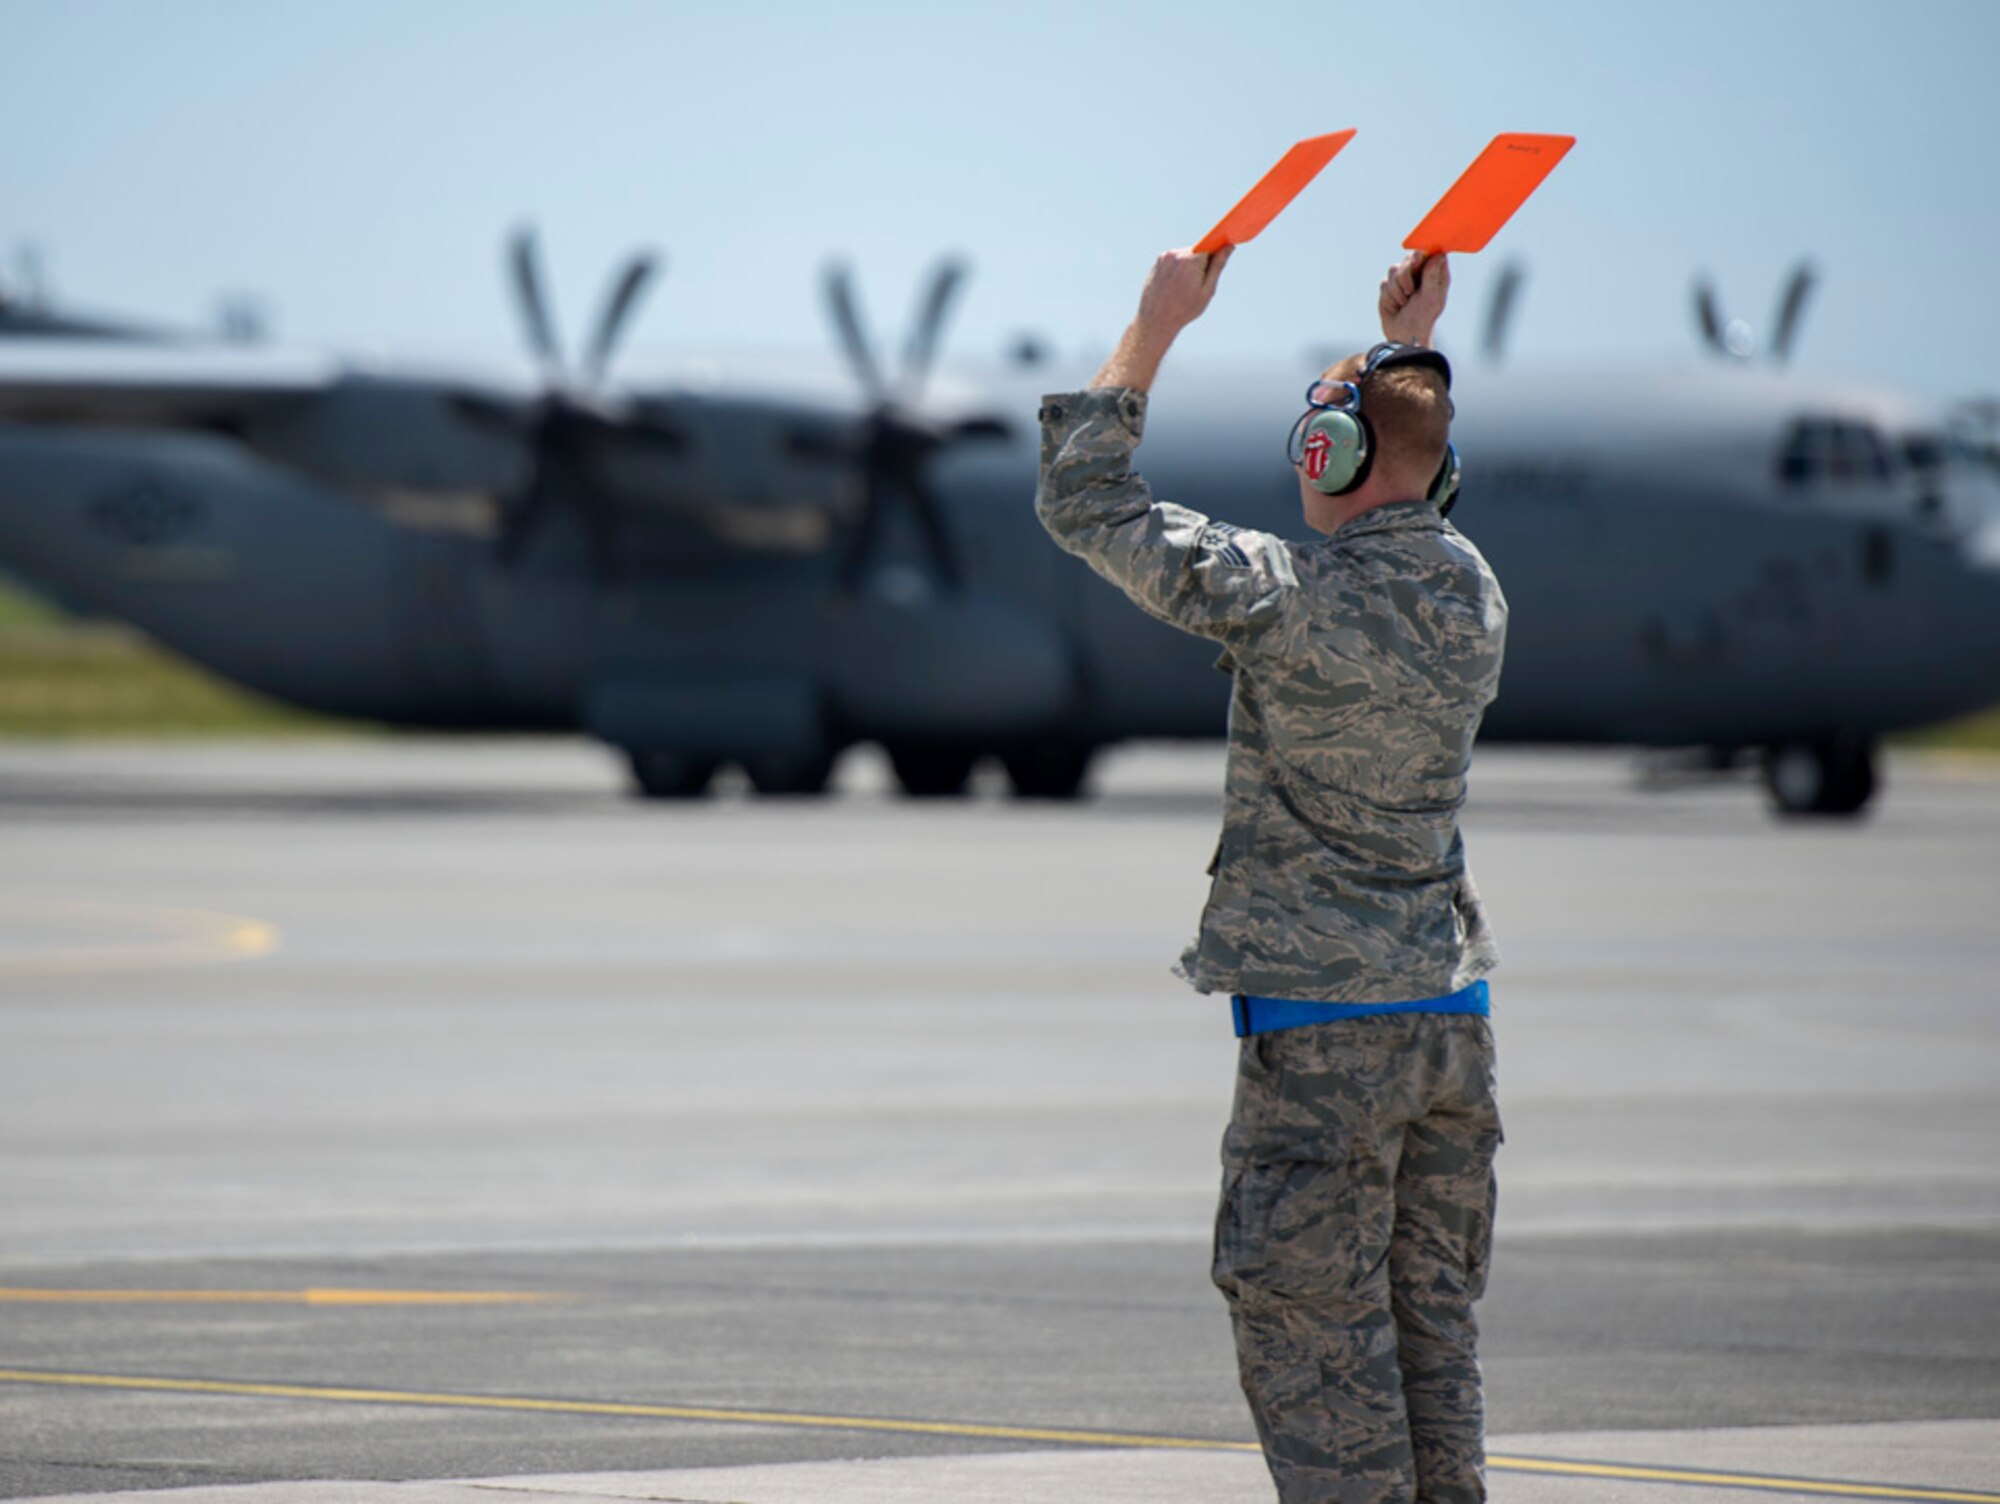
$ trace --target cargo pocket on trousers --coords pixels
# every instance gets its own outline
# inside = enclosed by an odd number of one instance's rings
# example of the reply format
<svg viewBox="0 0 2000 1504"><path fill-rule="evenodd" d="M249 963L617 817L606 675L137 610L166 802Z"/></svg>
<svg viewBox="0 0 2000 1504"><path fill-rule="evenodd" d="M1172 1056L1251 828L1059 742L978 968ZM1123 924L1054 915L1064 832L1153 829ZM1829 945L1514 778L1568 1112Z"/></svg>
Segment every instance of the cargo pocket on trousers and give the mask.
<svg viewBox="0 0 2000 1504"><path fill-rule="evenodd" d="M1316 1158L1257 1158L1232 1161L1226 1174L1216 1222L1211 1280L1232 1299L1312 1299L1351 1290L1374 1262L1364 1248L1366 1228L1374 1223L1365 1213L1366 1190L1357 1165Z"/></svg>

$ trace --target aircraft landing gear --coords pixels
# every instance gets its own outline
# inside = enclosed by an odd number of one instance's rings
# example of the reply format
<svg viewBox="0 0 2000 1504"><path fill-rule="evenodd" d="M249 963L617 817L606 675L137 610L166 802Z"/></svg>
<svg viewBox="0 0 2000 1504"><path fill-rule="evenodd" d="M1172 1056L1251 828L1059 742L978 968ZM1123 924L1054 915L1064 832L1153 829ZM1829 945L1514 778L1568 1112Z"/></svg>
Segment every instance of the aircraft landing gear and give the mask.
<svg viewBox="0 0 2000 1504"><path fill-rule="evenodd" d="M902 793L912 798L956 798L966 795L970 777L979 755L977 747L951 742L895 742L884 745Z"/></svg>
<svg viewBox="0 0 2000 1504"><path fill-rule="evenodd" d="M1075 800L1081 796L1095 749L1088 744L1063 737L1047 737L1009 747L1002 752L1002 760L1016 798L1040 800Z"/></svg>
<svg viewBox="0 0 2000 1504"><path fill-rule="evenodd" d="M1857 816L1870 801L1877 787L1873 741L1851 733L1778 742L1764 751L1764 780L1779 813L1789 816Z"/></svg>
<svg viewBox="0 0 2000 1504"><path fill-rule="evenodd" d="M629 747L624 748L636 790L647 799L692 799L704 796L717 769L717 762L671 750Z"/></svg>
<svg viewBox="0 0 2000 1504"><path fill-rule="evenodd" d="M743 758L740 764L756 792L764 796L820 796L826 792L836 758L836 752L824 743L779 751L770 751Z"/></svg>

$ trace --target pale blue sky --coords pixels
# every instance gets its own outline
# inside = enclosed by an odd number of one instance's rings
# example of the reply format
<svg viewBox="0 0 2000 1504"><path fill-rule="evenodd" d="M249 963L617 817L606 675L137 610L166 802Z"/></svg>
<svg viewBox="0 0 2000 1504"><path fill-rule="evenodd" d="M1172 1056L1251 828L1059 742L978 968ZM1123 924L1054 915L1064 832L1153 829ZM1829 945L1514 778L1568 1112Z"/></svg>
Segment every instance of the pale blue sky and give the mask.
<svg viewBox="0 0 2000 1504"><path fill-rule="evenodd" d="M2000 78L2000 3L1460 3L1004 3L687 4L625 0L340 0L7 0L0 82L0 251L28 239L43 246L60 295L82 307L206 319L219 292L247 289L270 303L284 338L350 350L491 358L517 348L497 264L503 233L525 215L540 221L565 331L573 342L616 259L637 242L660 246L672 263L635 332L637 353L827 348L816 278L829 253L853 255L870 319L899 336L924 267L943 249L974 258L950 350L981 357L1024 328L1068 351L1100 350L1118 331L1153 252L1195 238L1296 137L1352 125L1360 136L1291 211L1238 257L1218 305L1186 343L1197 354L1293 358L1305 347L1367 334L1375 282L1403 235L1494 132L1570 131L1581 143L1488 252L1461 262L1449 338L1470 349L1493 270L1510 254L1531 270L1513 342L1519 363L1693 359L1688 286L1697 267L1714 274L1728 312L1765 325L1790 264L1809 254L1823 272L1796 363L1941 397L2000 390Z"/></svg>

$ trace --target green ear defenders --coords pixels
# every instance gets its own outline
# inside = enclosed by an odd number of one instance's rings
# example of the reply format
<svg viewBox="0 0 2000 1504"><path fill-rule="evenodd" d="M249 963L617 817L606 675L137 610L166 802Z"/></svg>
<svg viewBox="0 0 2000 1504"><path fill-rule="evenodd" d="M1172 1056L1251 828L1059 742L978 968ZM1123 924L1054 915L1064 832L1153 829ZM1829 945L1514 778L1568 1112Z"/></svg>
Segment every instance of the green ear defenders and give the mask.
<svg viewBox="0 0 2000 1504"><path fill-rule="evenodd" d="M1449 391L1451 376L1448 362L1440 352L1424 347L1384 342L1370 349L1357 382L1315 381L1306 392L1307 410L1294 425L1288 443L1288 460L1301 469L1314 488L1327 495L1345 495L1362 486L1370 472L1376 448L1374 431L1363 409L1362 387L1375 372L1396 365L1422 365L1440 372ZM1456 448L1448 443L1446 453L1426 497L1446 516L1457 500L1461 471Z"/></svg>

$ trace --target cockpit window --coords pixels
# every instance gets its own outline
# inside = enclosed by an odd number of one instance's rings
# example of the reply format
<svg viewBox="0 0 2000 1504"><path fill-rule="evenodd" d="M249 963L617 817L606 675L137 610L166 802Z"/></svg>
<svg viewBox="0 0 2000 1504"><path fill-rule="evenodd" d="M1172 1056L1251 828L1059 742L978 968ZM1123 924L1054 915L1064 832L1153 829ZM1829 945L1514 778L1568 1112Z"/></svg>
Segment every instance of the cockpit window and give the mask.
<svg viewBox="0 0 2000 1504"><path fill-rule="evenodd" d="M1779 448L1777 474L1781 485L1797 486L1815 483L1849 484L1858 482L1885 483L1892 478L1895 460L1890 449L1873 425L1839 418L1803 417L1792 424Z"/></svg>
<svg viewBox="0 0 2000 1504"><path fill-rule="evenodd" d="M1789 486L1804 485L1822 470L1826 445L1823 433L1824 425L1812 419L1800 419L1792 425L1780 450L1778 462L1778 477L1781 484Z"/></svg>
<svg viewBox="0 0 2000 1504"><path fill-rule="evenodd" d="M1888 448L1881 436L1872 425L1849 423L1838 426L1839 446L1848 458L1852 478L1884 483L1891 478L1891 465Z"/></svg>

